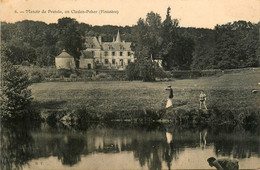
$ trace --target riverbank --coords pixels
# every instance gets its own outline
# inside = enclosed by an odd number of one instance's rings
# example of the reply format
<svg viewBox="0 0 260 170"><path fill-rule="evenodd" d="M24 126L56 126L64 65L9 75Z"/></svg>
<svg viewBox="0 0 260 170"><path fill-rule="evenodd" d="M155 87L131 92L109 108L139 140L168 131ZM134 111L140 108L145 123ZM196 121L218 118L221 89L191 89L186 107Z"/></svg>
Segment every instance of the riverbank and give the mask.
<svg viewBox="0 0 260 170"><path fill-rule="evenodd" d="M260 78L260 71L255 72L247 72L227 74L219 77L215 76L211 77L206 77L195 79L178 80L166 82L153 82L153 83L137 81L130 82L126 81L109 81L87 82L54 82L36 83L31 86L32 93L34 100L40 108L49 109L60 109L64 110L82 107L91 110L106 112L118 111L141 110L145 109L156 110L164 109L167 99L168 93L165 89L168 85L172 85L174 93L173 101L175 110L178 109L190 110L199 108L199 94L200 90L204 90L207 96L207 105L209 109L213 108L217 108L221 110L238 110L242 109L253 110L260 110L260 93L252 93L252 89L260 90L260 85L258 85Z"/></svg>
<svg viewBox="0 0 260 170"><path fill-rule="evenodd" d="M171 121L177 124L185 124L193 126L200 124L216 126L222 125L228 128L232 128L239 124L250 128L255 125L259 124L260 96L259 92L253 93L252 90L260 90L258 83L260 76L259 71L253 72L247 72L233 73L220 76L206 77L195 79L178 80L166 82L155 82L151 83L138 81L114 81L82 82L54 82L36 83L31 86L32 93L34 100L34 105L41 113L41 117L46 120L69 122L69 124L83 124L87 121L131 121L136 122L165 121ZM164 89L169 85L173 86L174 96L173 101L174 107L166 110L165 108L168 92ZM204 90L207 96L207 103L208 111L203 110L199 110L199 96L200 90Z"/></svg>

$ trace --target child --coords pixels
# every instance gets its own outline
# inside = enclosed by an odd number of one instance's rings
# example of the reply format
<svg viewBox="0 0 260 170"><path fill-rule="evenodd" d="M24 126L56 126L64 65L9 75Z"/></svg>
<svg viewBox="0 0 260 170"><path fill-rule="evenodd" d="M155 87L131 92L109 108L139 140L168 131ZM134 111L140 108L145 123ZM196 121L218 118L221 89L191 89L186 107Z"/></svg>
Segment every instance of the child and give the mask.
<svg viewBox="0 0 260 170"><path fill-rule="evenodd" d="M170 94L169 92L169 97L167 101L166 108L172 107L173 105L172 101L173 95L173 90L169 84L168 88L165 89L168 90L169 90Z"/></svg>
<svg viewBox="0 0 260 170"><path fill-rule="evenodd" d="M203 103L205 108L207 111L206 102L206 95L203 90L200 92L200 110Z"/></svg>

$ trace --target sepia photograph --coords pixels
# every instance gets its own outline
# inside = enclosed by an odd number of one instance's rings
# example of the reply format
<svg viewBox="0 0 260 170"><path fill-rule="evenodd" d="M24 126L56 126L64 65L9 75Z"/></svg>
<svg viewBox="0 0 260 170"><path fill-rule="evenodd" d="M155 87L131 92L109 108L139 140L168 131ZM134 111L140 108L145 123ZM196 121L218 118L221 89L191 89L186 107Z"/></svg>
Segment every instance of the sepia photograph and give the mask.
<svg viewBox="0 0 260 170"><path fill-rule="evenodd" d="M260 0L36 0L1 0L1 51L0 64L1 68L0 115L0 170L150 170L199 169L223 170L260 169Z"/></svg>

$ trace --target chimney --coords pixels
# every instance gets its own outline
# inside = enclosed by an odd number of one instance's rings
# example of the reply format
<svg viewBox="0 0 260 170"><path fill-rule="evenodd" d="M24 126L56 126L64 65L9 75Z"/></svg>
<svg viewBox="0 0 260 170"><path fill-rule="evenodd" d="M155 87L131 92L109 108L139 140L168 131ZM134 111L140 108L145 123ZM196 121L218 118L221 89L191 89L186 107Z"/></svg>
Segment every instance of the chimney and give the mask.
<svg viewBox="0 0 260 170"><path fill-rule="evenodd" d="M101 44L102 42L102 37L100 35L98 38L99 43Z"/></svg>

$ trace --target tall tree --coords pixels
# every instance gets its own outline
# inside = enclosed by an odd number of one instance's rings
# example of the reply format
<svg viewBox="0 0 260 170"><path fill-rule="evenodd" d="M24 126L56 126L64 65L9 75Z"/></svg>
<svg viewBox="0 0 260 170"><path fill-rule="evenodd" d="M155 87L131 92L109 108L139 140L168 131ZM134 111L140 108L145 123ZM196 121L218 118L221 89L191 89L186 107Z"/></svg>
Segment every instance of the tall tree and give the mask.
<svg viewBox="0 0 260 170"><path fill-rule="evenodd" d="M155 68L151 58L159 56L162 43L162 39L160 34L161 32L161 19L160 15L153 12L149 12L151 13L148 13L145 20L143 19L139 19L137 23L137 25L133 30L135 39L134 43L134 47L135 55L137 59L137 64L139 68L139 76L142 77L143 81L154 81L155 79Z"/></svg>
<svg viewBox="0 0 260 170"><path fill-rule="evenodd" d="M232 23L228 23L224 25L218 25L215 27L216 37L215 61L216 68L226 69L235 68L239 68L257 66L259 65L257 56L258 40L259 30L258 32L257 26L249 22L243 21L237 21Z"/></svg>
<svg viewBox="0 0 260 170"><path fill-rule="evenodd" d="M80 52L83 48L84 38L85 37L81 36L79 29L79 25L77 21L74 19L65 17L67 18L58 19L59 38L59 44L58 42L59 47L63 48L74 57L76 64L77 68L79 66L79 62Z"/></svg>
<svg viewBox="0 0 260 170"><path fill-rule="evenodd" d="M192 62L192 53L194 49L194 44L193 40L189 37L185 36L183 36L177 31L178 25L178 20L173 20L171 19L170 12L171 8L169 7L168 6L166 18L163 23L162 26L162 33L163 41L161 51L163 59L163 64L164 68L168 70L179 69L190 69L190 66Z"/></svg>

